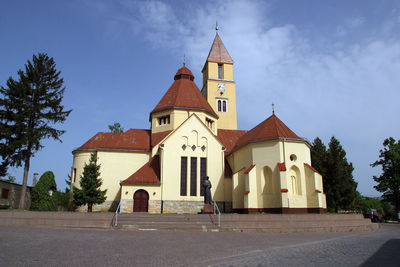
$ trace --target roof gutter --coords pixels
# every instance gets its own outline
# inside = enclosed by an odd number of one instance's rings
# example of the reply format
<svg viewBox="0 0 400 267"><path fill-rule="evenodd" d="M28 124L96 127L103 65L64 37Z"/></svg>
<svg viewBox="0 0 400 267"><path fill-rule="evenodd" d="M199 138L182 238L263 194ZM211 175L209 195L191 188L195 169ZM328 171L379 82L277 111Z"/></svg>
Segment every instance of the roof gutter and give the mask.
<svg viewBox="0 0 400 267"><path fill-rule="evenodd" d="M151 117L153 113L156 113L164 111L173 109L188 110L203 111L216 118L219 119L219 116L217 114L213 114L207 110L202 108L196 108L182 107L178 107L172 106L174 107L169 107L161 109L155 110L154 110L150 113L149 120L150 121L151 121Z"/></svg>
<svg viewBox="0 0 400 267"><path fill-rule="evenodd" d="M77 152L90 152L101 151L105 151L128 152L140 152L142 153L151 152L151 150L138 150L122 149L118 149L100 148L82 149L78 149L80 148L73 150L72 153L73 154Z"/></svg>
<svg viewBox="0 0 400 267"><path fill-rule="evenodd" d="M229 156L230 155L241 148L248 144L261 142L270 141L288 141L301 142L305 142L307 144L311 146L308 140L306 139L300 138L302 139L291 138L287 138L277 137L279 138L274 138L258 140L251 141L243 145L238 148L234 149L228 154L225 156Z"/></svg>

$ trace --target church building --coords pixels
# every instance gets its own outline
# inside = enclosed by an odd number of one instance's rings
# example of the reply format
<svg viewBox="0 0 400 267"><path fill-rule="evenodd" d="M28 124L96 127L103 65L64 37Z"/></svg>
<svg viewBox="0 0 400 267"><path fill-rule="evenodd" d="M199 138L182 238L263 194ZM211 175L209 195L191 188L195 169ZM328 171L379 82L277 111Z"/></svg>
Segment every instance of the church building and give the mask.
<svg viewBox="0 0 400 267"><path fill-rule="evenodd" d="M121 201L122 212L177 213L199 213L203 208L204 195L202 182L207 175L212 185L211 191L212 197L222 212L252 213L259 212L283 213L326 212L326 202L323 190L322 177L311 165L310 144L287 127L274 113L250 130L237 130L236 92L233 70L234 62L217 32L202 71L202 90L196 86L192 72L185 65L176 72L172 84L149 115L150 129L130 129L123 133L113 133L99 132L81 146L73 151L72 181L71 185L78 187L85 163L89 162L91 153L97 153L97 164L101 164L102 190L107 189L107 199L103 204L94 206L93 210L114 211Z"/></svg>

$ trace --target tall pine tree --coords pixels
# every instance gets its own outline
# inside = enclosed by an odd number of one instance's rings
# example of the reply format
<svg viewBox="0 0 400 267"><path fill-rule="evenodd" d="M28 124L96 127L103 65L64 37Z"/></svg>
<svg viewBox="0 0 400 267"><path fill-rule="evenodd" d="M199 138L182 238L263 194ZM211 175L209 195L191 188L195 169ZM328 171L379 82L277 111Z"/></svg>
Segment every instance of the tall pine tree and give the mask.
<svg viewBox="0 0 400 267"><path fill-rule="evenodd" d="M320 172L324 178L325 174L326 176L326 169L327 153L326 146L325 146L320 138L316 137L313 142L311 149L311 158L312 166Z"/></svg>
<svg viewBox="0 0 400 267"><path fill-rule="evenodd" d="M347 162L346 154L339 141L333 136L330 141L328 151L322 141L317 137L314 141L311 150L312 165L323 175L323 185L326 196L328 210L337 212L340 209L348 209L352 208L357 196L357 183L354 181L352 173L354 168L353 168L352 163Z"/></svg>
<svg viewBox="0 0 400 267"><path fill-rule="evenodd" d="M92 212L92 208L94 204L100 204L104 202L106 198L105 195L107 190L102 191L100 188L102 184L102 180L99 178L100 174L100 165L96 164L97 158L96 153L92 153L90 159L89 164L85 164L82 174L80 178L80 189L73 186L73 192L74 204L78 206L88 205L88 212Z"/></svg>
<svg viewBox="0 0 400 267"><path fill-rule="evenodd" d="M31 157L44 146L40 143L45 139L50 138L61 141L60 137L65 131L54 128L55 124L64 122L72 110L64 110L64 106L61 104L65 90L63 78L60 77L60 71L56 71L56 65L54 59L49 57L46 54L40 53L37 55L33 55L32 61L28 60L24 71L20 70L18 72L19 80L14 80L11 76L8 80L5 87L0 87L0 154L2 158L1 171L4 173L9 165L19 167L24 165L24 172L22 188L19 204L20 209L24 209L25 196Z"/></svg>

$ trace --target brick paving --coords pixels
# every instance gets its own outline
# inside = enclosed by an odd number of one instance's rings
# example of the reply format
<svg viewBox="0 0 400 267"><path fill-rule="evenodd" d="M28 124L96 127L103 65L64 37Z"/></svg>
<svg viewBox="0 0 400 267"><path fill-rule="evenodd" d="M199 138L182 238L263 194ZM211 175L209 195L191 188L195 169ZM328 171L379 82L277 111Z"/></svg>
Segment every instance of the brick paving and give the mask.
<svg viewBox="0 0 400 267"><path fill-rule="evenodd" d="M132 231L72 229L54 229L19 227L0 227L0 266L277 266L360 266L400 266L400 225L390 225L384 224L380 230L372 232L328 233L300 233L282 234L260 233L236 233L232 232L214 233L188 232Z"/></svg>

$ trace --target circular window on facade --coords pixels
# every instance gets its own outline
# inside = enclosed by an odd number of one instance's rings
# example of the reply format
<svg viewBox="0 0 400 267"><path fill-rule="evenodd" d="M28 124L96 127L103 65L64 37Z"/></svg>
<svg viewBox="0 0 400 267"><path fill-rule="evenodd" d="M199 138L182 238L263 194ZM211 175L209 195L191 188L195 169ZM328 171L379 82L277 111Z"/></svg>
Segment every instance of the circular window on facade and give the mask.
<svg viewBox="0 0 400 267"><path fill-rule="evenodd" d="M292 161L296 161L297 160L297 156L293 154L291 155L290 156L290 160Z"/></svg>

